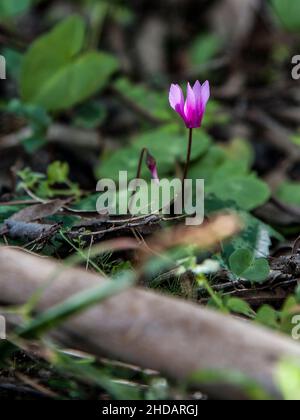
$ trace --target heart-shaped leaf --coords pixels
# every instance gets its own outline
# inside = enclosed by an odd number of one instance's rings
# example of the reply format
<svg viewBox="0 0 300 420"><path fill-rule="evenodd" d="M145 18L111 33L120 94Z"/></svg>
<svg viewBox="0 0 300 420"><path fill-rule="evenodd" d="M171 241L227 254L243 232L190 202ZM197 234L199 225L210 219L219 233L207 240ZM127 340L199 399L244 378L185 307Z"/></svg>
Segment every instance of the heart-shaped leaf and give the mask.
<svg viewBox="0 0 300 420"><path fill-rule="evenodd" d="M268 261L264 258L260 258L256 259L251 251L246 249L239 249L232 254L229 259L229 265L232 272L237 276L241 278L244 278L253 282L258 283L265 281L269 274L270 270Z"/></svg>
<svg viewBox="0 0 300 420"><path fill-rule="evenodd" d="M21 75L21 92L23 101L37 104L51 111L55 111L67 109L83 101L105 86L110 76L118 67L117 60L110 55L102 52L90 52L80 55L79 54L83 47L85 38L85 23L80 17L72 16L58 25L48 34L41 37L31 47L24 58Z"/></svg>
<svg viewBox="0 0 300 420"><path fill-rule="evenodd" d="M209 192L213 193L220 199L225 201L230 200L235 202L238 206L240 208L244 210L250 211L264 204L270 198L270 190L266 183L257 178L253 175L243 176L228 179L223 177L215 181L209 188Z"/></svg>
<svg viewBox="0 0 300 420"><path fill-rule="evenodd" d="M33 102L41 89L56 73L70 63L70 60L80 52L83 46L85 35L85 25L83 20L77 16L71 16L58 25L47 34L40 37L32 44L25 56L21 71L21 94L24 101Z"/></svg>

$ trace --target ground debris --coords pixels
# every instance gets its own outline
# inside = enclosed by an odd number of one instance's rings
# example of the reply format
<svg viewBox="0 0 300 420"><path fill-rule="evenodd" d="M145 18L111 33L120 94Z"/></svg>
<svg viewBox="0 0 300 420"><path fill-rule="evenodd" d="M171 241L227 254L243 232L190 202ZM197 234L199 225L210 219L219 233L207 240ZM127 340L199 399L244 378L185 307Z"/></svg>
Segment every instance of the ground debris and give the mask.
<svg viewBox="0 0 300 420"><path fill-rule="evenodd" d="M53 235L57 233L60 228L60 224L49 224L29 223L18 221L11 220L7 220L2 231L0 233L8 235L11 239L19 239L25 241L41 240L50 239Z"/></svg>

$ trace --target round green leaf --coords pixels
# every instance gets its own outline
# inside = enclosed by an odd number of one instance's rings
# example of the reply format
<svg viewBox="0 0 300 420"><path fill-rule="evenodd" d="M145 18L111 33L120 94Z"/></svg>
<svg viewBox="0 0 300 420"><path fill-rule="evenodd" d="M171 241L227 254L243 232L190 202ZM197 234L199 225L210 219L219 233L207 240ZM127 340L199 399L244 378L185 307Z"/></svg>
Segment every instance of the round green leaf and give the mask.
<svg viewBox="0 0 300 420"><path fill-rule="evenodd" d="M270 272L270 267L268 262L266 258L262 258L254 261L254 263L250 266L248 270L247 270L243 273L243 277L253 282L258 283L264 282L267 278Z"/></svg>
<svg viewBox="0 0 300 420"><path fill-rule="evenodd" d="M249 176L243 176L235 178L225 179L227 178L221 178L211 186L210 185L209 191L215 194L219 198L224 201L229 200L234 201L241 209L250 211L264 204L270 198L270 190L266 183L251 175Z"/></svg>
<svg viewBox="0 0 300 420"><path fill-rule="evenodd" d="M253 260L253 255L249 250L245 249L239 249L232 254L229 259L229 265L232 272L238 276L242 276L242 275L250 266Z"/></svg>
<svg viewBox="0 0 300 420"><path fill-rule="evenodd" d="M40 105L51 111L67 109L85 100L105 86L113 72L117 69L117 61L109 54L97 52L91 52L82 56L77 60L62 68L54 74L42 85L40 90L33 99L35 103Z"/></svg>
<svg viewBox="0 0 300 420"><path fill-rule="evenodd" d="M229 259L229 266L231 270L235 275L239 277L244 278L252 282L263 282L268 276L270 271L270 267L268 261L264 258L256 259L251 251L246 249L239 249L232 254Z"/></svg>
<svg viewBox="0 0 300 420"><path fill-rule="evenodd" d="M36 98L40 91L58 72L71 62L71 59L79 53L83 46L85 35L85 24L82 18L78 16L71 16L54 27L51 31L37 39L30 47L25 56L22 64L21 75L21 91L22 99L26 102L36 103Z"/></svg>

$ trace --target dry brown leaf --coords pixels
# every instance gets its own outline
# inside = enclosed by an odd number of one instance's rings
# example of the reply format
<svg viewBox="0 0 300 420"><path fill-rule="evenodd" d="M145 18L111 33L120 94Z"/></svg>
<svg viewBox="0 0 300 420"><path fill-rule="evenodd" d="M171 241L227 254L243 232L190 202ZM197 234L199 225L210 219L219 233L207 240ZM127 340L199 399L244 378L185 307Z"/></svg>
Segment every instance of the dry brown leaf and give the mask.
<svg viewBox="0 0 300 420"><path fill-rule="evenodd" d="M160 252L166 249L182 245L189 245L193 244L202 249L209 249L218 245L222 241L232 237L240 231L242 226L240 219L235 215L229 214L227 215L220 215L200 226L195 227L189 226L180 226L154 236L152 240L149 244L149 248L155 252ZM147 249L143 247L142 252L147 252Z"/></svg>
<svg viewBox="0 0 300 420"><path fill-rule="evenodd" d="M38 204L31 206L27 207L19 212L14 214L9 220L14 221L23 222L27 223L46 218L47 217L52 216L58 213L61 208L71 201L69 200L63 200L57 199L46 203Z"/></svg>

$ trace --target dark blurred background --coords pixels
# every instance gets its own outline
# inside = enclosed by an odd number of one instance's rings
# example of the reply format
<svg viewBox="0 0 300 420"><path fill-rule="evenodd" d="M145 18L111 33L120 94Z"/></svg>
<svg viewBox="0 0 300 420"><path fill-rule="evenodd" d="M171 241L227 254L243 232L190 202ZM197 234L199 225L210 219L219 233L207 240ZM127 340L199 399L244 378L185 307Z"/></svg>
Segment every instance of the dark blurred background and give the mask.
<svg viewBox="0 0 300 420"><path fill-rule="evenodd" d="M191 81L209 79L212 87L212 98L203 128L219 145L240 138L250 146L254 157L252 168L268 182L273 191L278 191L285 182L284 192L279 196L295 205L300 205L298 182L300 178L299 159L300 130L300 97L299 82L292 79L292 59L300 50L300 3L296 0L168 0L161 1L137 0L128 1L122 0L43 0L0 0L0 46L7 63L7 80L1 82L0 161L1 187L10 192L13 180L12 171L28 166L44 173L49 163L58 160L68 161L71 167L71 177L84 188L92 189L98 176L110 175L111 160L103 167L102 163L118 149L127 145L137 136L167 124L178 124L177 116L170 112L167 99L170 82L185 83ZM51 123L45 119L37 129L37 117L23 105L32 102L21 93L24 80L24 59L33 42L73 14L80 15L88 26L84 47L85 51L102 50L118 61L118 68L100 89L63 108L47 106L38 99L35 105L42 106L51 119ZM77 130L77 135L72 131L47 131L54 124ZM40 59L37 73L51 67L44 59ZM118 155L113 163L120 168L122 157ZM23 130L29 125L31 129L28 141ZM101 72L93 72L93 77L101 79ZM77 144L69 137L77 137ZM52 97L58 96L58 90Z"/></svg>

